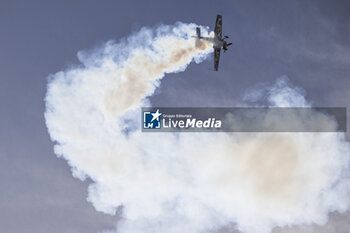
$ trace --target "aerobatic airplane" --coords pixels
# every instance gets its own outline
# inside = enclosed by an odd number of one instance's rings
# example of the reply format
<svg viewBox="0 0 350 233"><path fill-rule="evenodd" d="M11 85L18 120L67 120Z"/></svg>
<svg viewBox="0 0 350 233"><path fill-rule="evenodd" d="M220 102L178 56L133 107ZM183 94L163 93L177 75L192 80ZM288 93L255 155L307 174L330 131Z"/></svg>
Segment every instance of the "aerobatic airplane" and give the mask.
<svg viewBox="0 0 350 233"><path fill-rule="evenodd" d="M228 43L224 40L230 37L226 36L222 37L222 17L221 15L217 15L216 22L214 30L214 38L208 37L203 37L202 38L200 29L198 26L196 29L197 36L195 37L198 39L202 39L213 42L214 54L214 68L216 71L218 70L220 57L221 47L225 53L228 49L228 46L232 45L232 43Z"/></svg>

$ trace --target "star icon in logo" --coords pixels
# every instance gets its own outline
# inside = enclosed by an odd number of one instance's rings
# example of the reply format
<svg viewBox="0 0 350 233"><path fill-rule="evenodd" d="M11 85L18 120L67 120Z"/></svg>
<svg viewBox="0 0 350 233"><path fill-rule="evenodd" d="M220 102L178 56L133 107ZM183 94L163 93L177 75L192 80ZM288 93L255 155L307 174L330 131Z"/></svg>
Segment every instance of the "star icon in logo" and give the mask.
<svg viewBox="0 0 350 233"><path fill-rule="evenodd" d="M163 113L159 113L159 109L156 109L158 110L154 113L151 113L152 117L153 115L151 122L153 122L155 120L159 121L159 116L163 115L161 114Z"/></svg>

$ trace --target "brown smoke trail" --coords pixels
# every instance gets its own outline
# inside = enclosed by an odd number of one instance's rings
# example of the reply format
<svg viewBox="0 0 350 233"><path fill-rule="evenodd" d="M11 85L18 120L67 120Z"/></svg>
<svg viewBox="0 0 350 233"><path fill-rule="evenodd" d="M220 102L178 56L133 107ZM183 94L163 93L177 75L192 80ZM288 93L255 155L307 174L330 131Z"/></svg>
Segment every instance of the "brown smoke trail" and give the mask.
<svg viewBox="0 0 350 233"><path fill-rule="evenodd" d="M228 134L224 133L158 134L142 134L140 130L139 107L148 104L147 97L153 94L162 77L167 73L184 71L191 61L200 62L212 51L211 44L204 42L196 47L193 37L196 25L178 24L172 27L162 26L155 31L144 29L121 44L108 43L101 51L79 56L84 66L56 73L51 77L46 98L46 123L52 140L56 142L55 153L68 161L74 176L83 179L90 177L93 181L89 188L89 200L98 211L115 214L117 208L123 206L124 221L118 223L117 231L122 233L153 232L179 233L208 232L230 223L235 223L238 230L248 233L267 233L277 226L324 224L330 211L345 211L349 205L349 180L347 176L350 150L342 134L335 133L319 134L288 133L282 134ZM281 79L268 93L268 98L273 106L303 106L308 103L297 88L291 88ZM202 27L203 36L209 36L208 32ZM334 125L330 118L328 124Z"/></svg>

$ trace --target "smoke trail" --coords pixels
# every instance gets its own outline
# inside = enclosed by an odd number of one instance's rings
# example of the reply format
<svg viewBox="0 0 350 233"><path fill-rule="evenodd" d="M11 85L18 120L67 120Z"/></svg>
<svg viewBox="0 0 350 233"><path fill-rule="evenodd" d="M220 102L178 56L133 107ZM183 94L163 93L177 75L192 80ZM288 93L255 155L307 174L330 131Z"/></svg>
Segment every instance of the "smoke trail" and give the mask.
<svg viewBox="0 0 350 233"><path fill-rule="evenodd" d="M124 220L116 225L119 233L147 232L187 233L213 231L233 222L238 230L248 233L254 232L267 233L274 227L304 224L325 224L329 212L347 210L349 205L349 180L347 176L350 149L342 134L337 133L317 134L306 133L258 134L197 133L185 134L162 133L142 134L140 130L139 107L148 104L147 97L153 93L165 73L183 71L191 61L200 62L212 51L211 43L203 43L196 47L192 37L196 24L178 24L174 26L161 26L157 30L143 29L135 35L117 44L110 42L98 51L78 53L83 66L56 73L50 77L46 99L46 123L52 140L56 142L55 153L68 161L74 176L83 179L90 177L93 181L89 188L88 199L98 211L113 214L122 205ZM276 106L304 106L308 104L299 89L291 87L282 78L264 94L270 104ZM335 124L329 119L330 128ZM204 35L209 34L202 28Z"/></svg>

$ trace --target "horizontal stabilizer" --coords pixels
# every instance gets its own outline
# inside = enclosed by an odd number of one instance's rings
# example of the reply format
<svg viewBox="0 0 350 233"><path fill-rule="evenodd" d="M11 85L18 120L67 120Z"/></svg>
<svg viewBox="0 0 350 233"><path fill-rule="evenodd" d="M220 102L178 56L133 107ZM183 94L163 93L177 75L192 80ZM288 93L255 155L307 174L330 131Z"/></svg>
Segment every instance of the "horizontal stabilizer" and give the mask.
<svg viewBox="0 0 350 233"><path fill-rule="evenodd" d="M201 31L199 27L196 28L197 36L199 38L201 38Z"/></svg>

